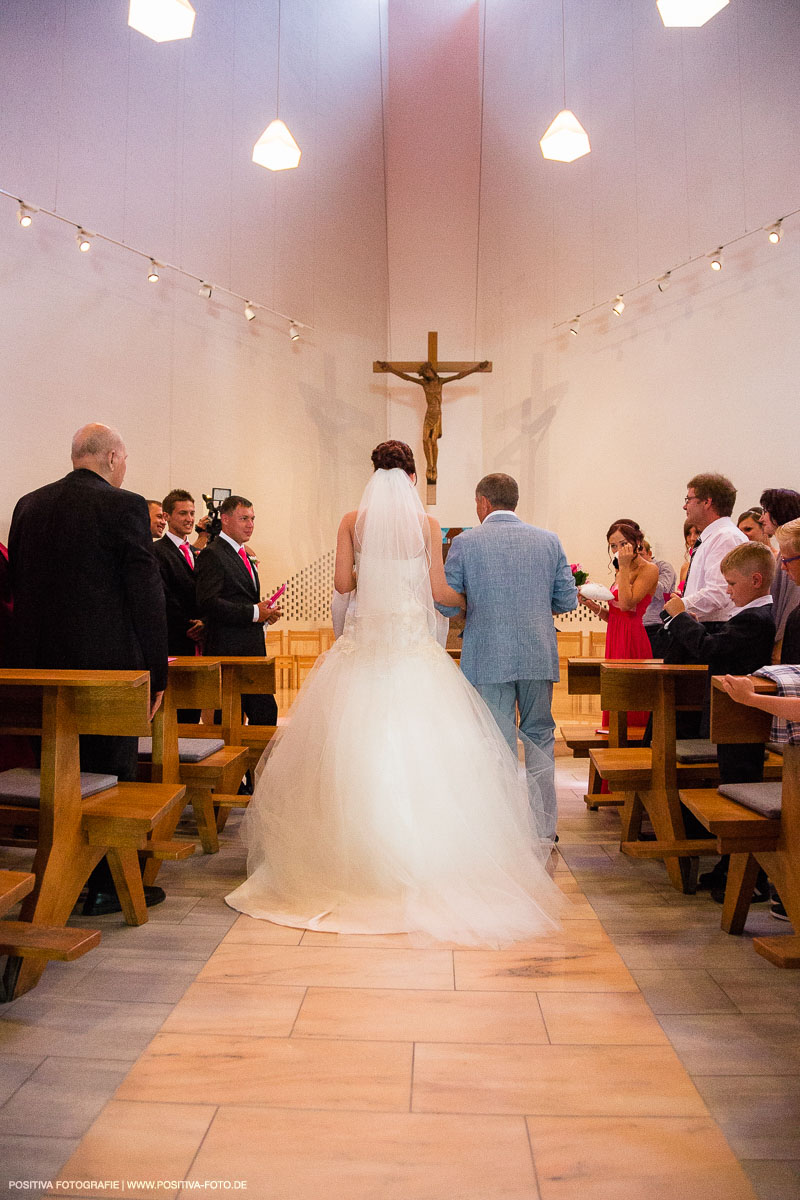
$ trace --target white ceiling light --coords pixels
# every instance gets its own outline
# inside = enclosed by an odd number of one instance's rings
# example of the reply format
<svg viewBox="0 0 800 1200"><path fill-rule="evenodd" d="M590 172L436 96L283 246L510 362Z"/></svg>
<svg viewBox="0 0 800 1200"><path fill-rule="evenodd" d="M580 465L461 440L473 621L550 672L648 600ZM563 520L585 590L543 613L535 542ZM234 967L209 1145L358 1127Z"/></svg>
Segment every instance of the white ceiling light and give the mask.
<svg viewBox="0 0 800 1200"><path fill-rule="evenodd" d="M657 0L657 5L664 27L699 27L703 25L729 4L729 0Z"/></svg>
<svg viewBox="0 0 800 1200"><path fill-rule="evenodd" d="M617 316L621 316L625 307L625 303L621 294L616 297L612 310Z"/></svg>
<svg viewBox="0 0 800 1200"><path fill-rule="evenodd" d="M767 229L768 240L772 244L778 244L781 239L782 233L781 229L782 221L780 220Z"/></svg>
<svg viewBox="0 0 800 1200"><path fill-rule="evenodd" d="M710 266L713 271L720 271L722 268L722 247L719 247L710 257Z"/></svg>
<svg viewBox="0 0 800 1200"><path fill-rule="evenodd" d="M667 290L671 282L671 272L668 271L656 281L659 292L663 293Z"/></svg>
<svg viewBox="0 0 800 1200"><path fill-rule="evenodd" d="M17 214L18 221L21 227L26 228L31 226L33 218L33 210L28 206L21 203Z"/></svg>
<svg viewBox="0 0 800 1200"><path fill-rule="evenodd" d="M296 168L300 162L301 150L284 122L276 115L276 119L269 124L253 148L252 161L273 171L277 171ZM281 0L278 0L277 31L276 114L280 112L281 23Z"/></svg>
<svg viewBox="0 0 800 1200"><path fill-rule="evenodd" d="M210 299L212 294L213 288L211 285L201 281L198 293L199 296L205 299Z"/></svg>
<svg viewBox="0 0 800 1200"><path fill-rule="evenodd" d="M574 319L570 325L569 330L570 334L577 336L579 332L580 318L578 314Z"/></svg>
<svg viewBox="0 0 800 1200"><path fill-rule="evenodd" d="M591 148L587 133L573 112L567 108L566 97L565 15L564 0L562 0L562 73L563 107L551 123L540 140L540 147L544 158L568 163L590 152Z"/></svg>
<svg viewBox="0 0 800 1200"><path fill-rule="evenodd" d="M565 109L557 115L540 140L540 146L544 158L564 162L570 162L590 152L591 148L587 133L573 113Z"/></svg>
<svg viewBox="0 0 800 1200"><path fill-rule="evenodd" d="M301 155L300 149L284 122L279 119L274 119L255 144L252 155L252 161L274 171L294 168L298 166Z"/></svg>
<svg viewBox="0 0 800 1200"><path fill-rule="evenodd" d="M76 240L79 250L84 253L88 252L91 247L90 236L86 231L81 228L79 228L76 234Z"/></svg>
<svg viewBox="0 0 800 1200"><path fill-rule="evenodd" d="M289 327L289 337L292 342L299 340L301 333L300 327L298 326L296 322L292 321Z"/></svg>
<svg viewBox="0 0 800 1200"><path fill-rule="evenodd" d="M250 321L254 320L256 316L256 311L249 301L245 303L244 314L247 320Z"/></svg>
<svg viewBox="0 0 800 1200"><path fill-rule="evenodd" d="M195 12L188 0L130 0L128 25L157 43L188 38L192 36Z"/></svg>
<svg viewBox="0 0 800 1200"><path fill-rule="evenodd" d="M159 281L158 264L152 259L150 259L150 264L147 277L148 281L152 283L156 283Z"/></svg>

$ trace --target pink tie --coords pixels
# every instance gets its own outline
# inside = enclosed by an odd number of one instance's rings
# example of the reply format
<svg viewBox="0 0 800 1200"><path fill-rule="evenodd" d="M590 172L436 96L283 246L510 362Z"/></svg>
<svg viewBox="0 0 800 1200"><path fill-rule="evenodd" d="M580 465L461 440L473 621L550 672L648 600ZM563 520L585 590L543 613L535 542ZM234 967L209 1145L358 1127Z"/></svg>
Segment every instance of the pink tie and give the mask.
<svg viewBox="0 0 800 1200"><path fill-rule="evenodd" d="M245 564L246 566L252 581L255 582L252 566L245 550L243 546L240 546L239 555Z"/></svg>
<svg viewBox="0 0 800 1200"><path fill-rule="evenodd" d="M194 570L194 560L190 548L186 542L182 542L179 547L190 569Z"/></svg>

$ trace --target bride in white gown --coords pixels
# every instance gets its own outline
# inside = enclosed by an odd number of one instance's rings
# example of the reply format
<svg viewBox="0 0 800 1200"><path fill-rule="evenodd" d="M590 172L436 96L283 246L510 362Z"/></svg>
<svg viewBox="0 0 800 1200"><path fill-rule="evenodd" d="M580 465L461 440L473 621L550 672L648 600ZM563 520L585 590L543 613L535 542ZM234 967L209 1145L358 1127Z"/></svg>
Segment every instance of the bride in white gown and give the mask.
<svg viewBox="0 0 800 1200"><path fill-rule="evenodd" d="M434 602L463 606L465 599L447 586L443 570L440 527L425 514L414 486L413 457L403 442L380 445L372 455L376 468L356 512L343 517L337 542L336 585L339 591L355 589L342 634L309 675L264 767L245 817L248 879L225 899L232 908L255 917L294 927L349 933L408 933L464 945L497 946L555 930L562 896L544 868L551 848L537 833L535 784L519 767L487 706L437 641Z"/></svg>

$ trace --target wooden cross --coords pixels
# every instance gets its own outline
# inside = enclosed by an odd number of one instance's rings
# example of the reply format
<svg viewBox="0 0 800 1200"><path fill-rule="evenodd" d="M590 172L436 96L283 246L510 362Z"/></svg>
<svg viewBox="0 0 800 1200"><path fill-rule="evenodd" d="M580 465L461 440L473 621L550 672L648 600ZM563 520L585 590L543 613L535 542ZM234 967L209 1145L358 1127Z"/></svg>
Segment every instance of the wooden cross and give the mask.
<svg viewBox="0 0 800 1200"><path fill-rule="evenodd" d="M428 358L424 363L412 362L387 362L377 361L373 363L373 373L392 373L405 380L421 385L425 393L427 406L423 427L423 444L426 461L427 501L428 505L436 503L438 440L442 435L442 388L444 384L460 379L475 372L490 372L493 366L487 359L480 363L444 362L438 361L438 333L432 330L428 335ZM440 376L439 371L456 372L446 376Z"/></svg>

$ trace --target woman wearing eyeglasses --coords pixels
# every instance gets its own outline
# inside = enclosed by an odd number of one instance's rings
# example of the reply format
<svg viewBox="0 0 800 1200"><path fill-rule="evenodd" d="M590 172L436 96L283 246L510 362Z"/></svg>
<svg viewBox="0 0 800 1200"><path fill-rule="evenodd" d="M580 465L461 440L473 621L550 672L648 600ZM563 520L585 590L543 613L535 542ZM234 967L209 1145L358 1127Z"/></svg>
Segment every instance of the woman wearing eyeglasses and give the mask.
<svg viewBox="0 0 800 1200"><path fill-rule="evenodd" d="M763 491L760 500L763 511L759 522L769 538L777 534L777 529L800 518L800 493L791 489L774 488ZM784 636L787 619L800 603L800 587L788 571L779 569L776 573L771 590L773 601L773 614L776 626L776 651L775 660L779 658L778 649ZM800 659L789 659L797 663ZM780 661L784 661L781 654Z"/></svg>
<svg viewBox="0 0 800 1200"><path fill-rule="evenodd" d="M800 519L795 519L777 528L776 535L780 549L778 560L781 574L787 577L800 589ZM791 611L786 619L783 636L780 661L785 664L800 664L800 605Z"/></svg>

